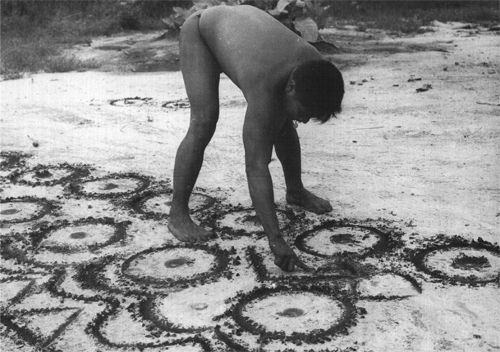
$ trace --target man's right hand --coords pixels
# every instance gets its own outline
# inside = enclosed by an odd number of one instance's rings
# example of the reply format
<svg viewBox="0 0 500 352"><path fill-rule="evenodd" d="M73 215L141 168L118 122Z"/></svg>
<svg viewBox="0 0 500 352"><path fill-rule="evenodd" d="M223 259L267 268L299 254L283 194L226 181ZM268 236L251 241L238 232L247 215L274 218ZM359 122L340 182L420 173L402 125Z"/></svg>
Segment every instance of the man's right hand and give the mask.
<svg viewBox="0 0 500 352"><path fill-rule="evenodd" d="M295 270L295 266L306 271L312 271L313 269L309 267L301 261L292 249L287 244L282 237L276 237L269 240L271 251L275 254L275 259L274 263L284 271L290 272Z"/></svg>

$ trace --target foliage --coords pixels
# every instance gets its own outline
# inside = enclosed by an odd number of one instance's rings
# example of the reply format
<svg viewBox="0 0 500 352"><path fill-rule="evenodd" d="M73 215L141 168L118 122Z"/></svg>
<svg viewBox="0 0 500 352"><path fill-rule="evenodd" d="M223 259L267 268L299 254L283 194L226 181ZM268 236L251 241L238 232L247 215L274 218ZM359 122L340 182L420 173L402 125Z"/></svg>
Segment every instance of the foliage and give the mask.
<svg viewBox="0 0 500 352"><path fill-rule="evenodd" d="M318 0L279 0L277 3L275 8L267 9L269 13L280 20L288 27L300 35L309 42L316 42L318 38L319 29L324 28L325 23L328 13L329 4Z"/></svg>
<svg viewBox="0 0 500 352"><path fill-rule="evenodd" d="M225 0L227 1L219 0L192 0L193 5L187 9L179 6L173 7L174 13L166 17L162 18L162 21L171 29L175 31L179 31L182 25L189 16L200 10L215 6L226 5L232 6L241 4L241 0Z"/></svg>
<svg viewBox="0 0 500 352"><path fill-rule="evenodd" d="M266 11L274 17L281 21L286 26L309 41L314 42L317 40L319 28L323 28L326 19L325 15L329 6L324 6L322 1L316 0L224 0L192 0L193 6L185 8L179 6L173 7L173 13L161 20L171 29L178 32L182 25L188 17L197 11L214 6L230 6L244 4L251 5Z"/></svg>
<svg viewBox="0 0 500 352"><path fill-rule="evenodd" d="M96 62L80 62L73 58L57 59L62 55L64 47L76 44L88 44L93 36L110 35L125 30L134 30L165 29L165 24L177 31L188 16L200 9L216 6L247 4L255 6L271 14L291 29L310 41L314 41L317 36L317 31L325 26L340 26L348 24L356 25L358 30L365 31L371 28L379 28L395 33L418 33L422 27L435 20L443 22L457 21L478 23L486 27L498 24L499 14L498 1L479 0L473 1L381 1L298 0L113 0L1 0L1 18L0 22L1 34L1 57L0 72L4 79L21 77L24 72L29 72L94 68L98 66Z"/></svg>

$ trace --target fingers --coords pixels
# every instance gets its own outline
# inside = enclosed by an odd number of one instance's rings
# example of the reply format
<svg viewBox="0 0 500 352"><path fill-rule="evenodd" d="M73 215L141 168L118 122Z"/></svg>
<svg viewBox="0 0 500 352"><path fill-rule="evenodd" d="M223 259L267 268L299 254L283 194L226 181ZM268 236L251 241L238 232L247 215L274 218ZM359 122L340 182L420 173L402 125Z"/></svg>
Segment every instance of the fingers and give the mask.
<svg viewBox="0 0 500 352"><path fill-rule="evenodd" d="M298 257L290 257L292 258L284 257L277 257L274 262L278 267L284 271L288 272L292 272L295 271L295 267L299 268L307 272L311 272L314 270L308 266L301 261Z"/></svg>
<svg viewBox="0 0 500 352"><path fill-rule="evenodd" d="M311 272L315 270L313 269L302 262L303 261L298 260L297 264L296 265L302 269L307 272Z"/></svg>
<svg viewBox="0 0 500 352"><path fill-rule="evenodd" d="M275 265L282 269L283 269L284 265L283 266L285 258L284 256L276 256L275 260L274 261Z"/></svg>

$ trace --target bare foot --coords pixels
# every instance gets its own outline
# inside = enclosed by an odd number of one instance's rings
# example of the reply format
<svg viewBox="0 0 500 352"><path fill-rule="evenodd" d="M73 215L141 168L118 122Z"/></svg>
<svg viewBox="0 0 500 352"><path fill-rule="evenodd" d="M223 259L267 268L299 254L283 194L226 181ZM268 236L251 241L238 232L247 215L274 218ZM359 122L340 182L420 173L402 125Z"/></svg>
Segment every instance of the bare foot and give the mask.
<svg viewBox="0 0 500 352"><path fill-rule="evenodd" d="M203 228L195 224L189 216L181 219L175 219L171 218L168 224L168 227L170 231L179 241L195 243L196 242L205 242L214 238L215 238L215 234L206 230Z"/></svg>
<svg viewBox="0 0 500 352"><path fill-rule="evenodd" d="M298 205L305 208L305 209L318 214L321 214L329 212L333 209L330 203L326 200L319 197L315 195L303 188L301 192L287 192L286 199L288 203Z"/></svg>

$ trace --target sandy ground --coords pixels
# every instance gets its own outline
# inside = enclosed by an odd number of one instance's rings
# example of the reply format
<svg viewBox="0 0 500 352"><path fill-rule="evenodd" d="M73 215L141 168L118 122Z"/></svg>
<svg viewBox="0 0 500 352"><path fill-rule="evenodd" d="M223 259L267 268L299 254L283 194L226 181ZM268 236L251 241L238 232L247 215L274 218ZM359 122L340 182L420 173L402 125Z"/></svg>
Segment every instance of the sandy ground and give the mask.
<svg viewBox="0 0 500 352"><path fill-rule="evenodd" d="M250 294L257 287L272 289L278 285L272 278L284 275L271 265L265 241L258 236L223 237L209 244L230 251L232 276L218 276L205 282L195 281L187 286L153 287L146 316L133 311L145 299L124 284L116 267L143 250L144 268L135 262L134 275L155 278L162 272L154 269L157 258L170 251L162 246L179 244L166 229L166 217L144 217L124 208L123 202L71 194L66 184L32 186L12 181L12 171L25 172L38 165L85 164L92 167L91 176L99 178L112 174L135 174L149 177L155 192L169 191L176 150L188 127L189 110L180 72L115 72L107 65L104 72L37 74L17 81L1 81L1 151L5 153L20 152L28 155L25 165L1 168L0 196L3 203L25 196L44 198L59 203L57 212L29 222L7 223L8 213L4 213L0 233L4 243L28 242L29 234L64 220L74 222L89 217L129 221L126 241L91 251L66 254L39 248L18 246L29 259L19 255L2 255L2 351L126 351L139 347L147 351L276 350L407 351L500 351L500 291L498 287L498 249L488 250L490 266L485 274L497 279L488 284L456 285L417 269L404 256L405 251L423 248L439 235L497 243L500 235L500 93L499 35L481 30L458 30L451 25L434 28L434 32L407 38L392 38L380 33L362 33L345 30L327 30L323 35L335 39L343 51L329 56L342 68L347 88L341 116L323 125L299 125L303 160L303 181L309 189L330 200L334 210L321 218L294 207L290 209L315 225L331 219L381 229L392 234L397 233L402 246L381 256L359 258L361 264L371 264L380 271L348 279L359 288L348 296L354 303L356 324L348 323L342 334L334 333L322 341L259 340L251 329L234 336L239 324L224 316L215 324L212 318L224 313L242 292ZM221 77L221 116L216 133L206 152L196 191L216 199L219 208L214 208L212 216L225 207L251 207L245 174L241 132L246 103L241 93L226 77ZM288 312L297 320L298 332L314 335L314 328L336 323L331 314L312 312L322 305L347 311L339 296L319 294L317 301L302 293L287 294L283 290L243 309L243 314L271 330L280 325L274 321ZM74 276L80 266L97 262L108 255L118 261L105 268L108 288L94 286ZM193 259L189 273L168 271L168 277L194 276L215 268L211 253ZM271 166L278 209L286 210L284 181L278 161L274 157ZM253 245L262 256L271 278L260 282L245 251ZM301 314L294 308L261 317L281 300L280 293L305 310ZM418 282L418 290L401 277L387 274L400 267ZM125 49L107 48L108 61L119 60ZM155 323L155 335L144 327L156 320L150 316L163 316L169 324ZM325 264L312 256L298 251L308 264ZM65 275L56 286L50 284L63 267ZM64 242L60 234L51 232L51 243ZM288 233L290 242L306 225ZM92 58L90 49L78 49L79 54ZM286 333L292 334L295 325L287 320ZM98 45L116 45L117 38L111 44L97 38ZM237 256L244 265L234 265ZM416 92L428 84L431 89ZM74 248L70 240L64 248ZM211 213L210 207L199 220ZM331 280L322 285L336 286Z"/></svg>

